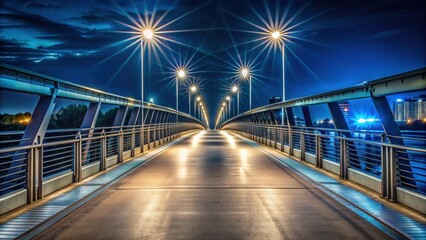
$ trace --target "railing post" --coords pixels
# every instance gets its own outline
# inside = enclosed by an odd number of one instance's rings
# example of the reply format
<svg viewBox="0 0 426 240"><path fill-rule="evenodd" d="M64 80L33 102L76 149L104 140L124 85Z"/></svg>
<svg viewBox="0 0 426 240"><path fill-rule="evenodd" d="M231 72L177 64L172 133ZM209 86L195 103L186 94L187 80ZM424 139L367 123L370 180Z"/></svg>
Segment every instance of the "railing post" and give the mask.
<svg viewBox="0 0 426 240"><path fill-rule="evenodd" d="M343 179L347 179L348 177L348 168L349 166L347 152L347 143L346 139L342 138L339 139L340 143L340 178Z"/></svg>
<svg viewBox="0 0 426 240"><path fill-rule="evenodd" d="M300 132L300 146L301 156L301 160L305 160L305 140L304 135L302 129Z"/></svg>
<svg viewBox="0 0 426 240"><path fill-rule="evenodd" d="M161 127L160 136L160 144L164 144L166 140L165 141L166 136L165 131L166 131L166 127L164 123L163 123Z"/></svg>
<svg viewBox="0 0 426 240"><path fill-rule="evenodd" d="M294 147L293 142L292 130L289 124L288 126L289 146L289 155L292 156L293 156L293 145Z"/></svg>
<svg viewBox="0 0 426 240"><path fill-rule="evenodd" d="M118 141L118 146L117 157L117 161L118 163L122 163L123 161L123 140L124 136L123 131L122 129L119 130Z"/></svg>
<svg viewBox="0 0 426 240"><path fill-rule="evenodd" d="M280 135L280 142L281 144L280 149L281 147L280 151L283 152L284 152L284 128L282 127L281 126L279 131Z"/></svg>
<svg viewBox="0 0 426 240"><path fill-rule="evenodd" d="M316 166L319 167L321 166L321 139L320 135L316 134L318 135L315 135L316 141Z"/></svg>
<svg viewBox="0 0 426 240"><path fill-rule="evenodd" d="M27 203L32 203L34 198L33 194L34 192L34 175L35 155L36 149L34 148L32 148L28 150L27 165Z"/></svg>
<svg viewBox="0 0 426 240"><path fill-rule="evenodd" d="M269 126L266 126L265 129L266 133L265 131L266 139L266 144L267 146L271 146L271 132Z"/></svg>
<svg viewBox="0 0 426 240"><path fill-rule="evenodd" d="M277 134L278 136L278 129L276 126L274 129L274 149L277 149L278 144L277 146L278 137Z"/></svg>
<svg viewBox="0 0 426 240"><path fill-rule="evenodd" d="M147 147L148 151L150 149L151 137L151 126L150 124L147 128Z"/></svg>
<svg viewBox="0 0 426 240"><path fill-rule="evenodd" d="M35 167L36 173L35 172L36 193L33 195L35 195L35 199L41 199L43 196L43 151L44 149L42 145L38 150ZM41 144L40 138L39 140L38 138L38 143Z"/></svg>
<svg viewBox="0 0 426 240"><path fill-rule="evenodd" d="M78 182L81 181L81 177L82 159L82 139L81 134L82 133L78 132L76 137L78 141L75 142L74 151L74 182Z"/></svg>
<svg viewBox="0 0 426 240"><path fill-rule="evenodd" d="M390 176L389 180L390 196L389 200L393 202L394 201L396 201L396 196L397 176L397 161L395 151L396 150L392 147L390 147L389 152L390 153L389 160L388 168L389 170L389 176Z"/></svg>
<svg viewBox="0 0 426 240"><path fill-rule="evenodd" d="M167 140L168 142L171 141L171 124L169 124L171 123L167 124L167 130L166 128L167 132Z"/></svg>
<svg viewBox="0 0 426 240"><path fill-rule="evenodd" d="M140 152L141 153L145 152L144 151L144 146L145 142L144 137L144 127L141 126L140 129L139 136Z"/></svg>
<svg viewBox="0 0 426 240"><path fill-rule="evenodd" d="M156 125L154 125L153 132L153 138L154 148L157 147L157 130L158 126Z"/></svg>
<svg viewBox="0 0 426 240"><path fill-rule="evenodd" d="M268 128L269 127L265 126L263 128L263 132L262 136L263 135L262 139L263 141L263 145L264 143L267 147L268 145Z"/></svg>
<svg viewBox="0 0 426 240"><path fill-rule="evenodd" d="M136 136L135 132L135 128L133 126L131 133L130 145L131 151L131 157L134 157L135 155L135 151L134 153L135 147L135 136Z"/></svg>
<svg viewBox="0 0 426 240"><path fill-rule="evenodd" d="M106 160L107 138L104 129L103 129L101 133L102 138L101 139L101 156L100 169L101 171L106 170Z"/></svg>
<svg viewBox="0 0 426 240"><path fill-rule="evenodd" d="M173 123L172 128L172 139L175 139L176 138L175 134L176 136L176 123Z"/></svg>
<svg viewBox="0 0 426 240"><path fill-rule="evenodd" d="M388 194L387 188L388 182L388 170L387 172L388 164L387 160L388 158L388 148L384 146L386 135L383 133L382 132L381 139L381 144L382 142L381 151L381 186L380 193L382 198L387 198Z"/></svg>

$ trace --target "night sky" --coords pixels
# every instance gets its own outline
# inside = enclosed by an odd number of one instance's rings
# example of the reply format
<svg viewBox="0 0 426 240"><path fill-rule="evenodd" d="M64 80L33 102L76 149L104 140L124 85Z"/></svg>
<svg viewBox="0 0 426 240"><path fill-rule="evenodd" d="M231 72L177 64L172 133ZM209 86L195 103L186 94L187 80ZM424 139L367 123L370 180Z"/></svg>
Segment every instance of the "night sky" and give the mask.
<svg viewBox="0 0 426 240"><path fill-rule="evenodd" d="M356 0L338 1L327 0L307 1L217 0L207 1L184 0L180 1L109 1L93 0L47 1L2 0L1 6L1 62L6 63L102 90L140 99L140 59L139 44L126 48L132 41L122 41L133 36L129 31L134 31L129 26L135 26L131 19L139 22L138 14L159 21L159 26L164 25L161 42L158 47L148 47L145 52L145 101L153 97L158 104L175 108L174 67L179 64L189 64L188 83L199 83L210 117L210 122L214 121L219 106L234 80L238 63L252 64L253 82L253 108L267 104L269 97L282 95L281 54L279 49L256 40L263 36L259 32L270 22L278 22L282 19L287 28L291 28L286 47L285 63L287 91L287 99L294 98L351 86L363 82L419 68L426 66L426 24L425 4L423 0L387 1ZM13 104L9 103L10 95L2 91L0 112L15 112L31 105L25 97L14 100ZM188 111L187 86L181 83L180 110ZM248 109L248 82L242 82L241 111Z"/></svg>

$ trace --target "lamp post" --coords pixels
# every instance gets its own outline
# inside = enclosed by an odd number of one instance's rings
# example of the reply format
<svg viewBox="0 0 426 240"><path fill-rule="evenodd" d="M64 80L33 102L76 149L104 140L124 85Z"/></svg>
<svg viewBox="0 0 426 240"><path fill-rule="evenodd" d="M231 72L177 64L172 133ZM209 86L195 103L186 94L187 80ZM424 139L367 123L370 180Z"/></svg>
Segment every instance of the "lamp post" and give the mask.
<svg viewBox="0 0 426 240"><path fill-rule="evenodd" d="M191 92L194 93L197 91L197 87L195 86L191 86L188 93L188 101L189 105L188 112L189 110L189 115L191 115ZM194 113L195 115L195 110Z"/></svg>
<svg viewBox="0 0 426 240"><path fill-rule="evenodd" d="M197 119L197 114L198 116L197 111L197 102L200 102L201 101L201 97L199 95L194 101L194 111L195 115L194 115Z"/></svg>
<svg viewBox="0 0 426 240"><path fill-rule="evenodd" d="M222 105L221 110L221 125L224 121L224 108Z"/></svg>
<svg viewBox="0 0 426 240"><path fill-rule="evenodd" d="M226 103L224 101L222 104L222 108L223 107L225 112L224 115L224 121L226 121L227 115Z"/></svg>
<svg viewBox="0 0 426 240"><path fill-rule="evenodd" d="M283 33L280 31L277 30L270 33L271 35L271 40L274 41L280 41L281 45L282 63L282 101L285 102L286 100L286 94L285 89L286 91L285 84L285 46L284 44ZM282 125L284 125L284 108L282 108L282 116L281 121L282 119Z"/></svg>
<svg viewBox="0 0 426 240"><path fill-rule="evenodd" d="M231 106L230 108L231 101L231 97L230 96L226 96L226 100L228 101L228 120L231 116Z"/></svg>
<svg viewBox="0 0 426 240"><path fill-rule="evenodd" d="M239 115L239 90L237 86L233 86L232 88L232 92L237 94L237 115Z"/></svg>
<svg viewBox="0 0 426 240"><path fill-rule="evenodd" d="M199 104L198 113L199 117L197 118L201 119L202 115L201 117L202 114L201 113L201 108L203 107L203 103L201 101Z"/></svg>
<svg viewBox="0 0 426 240"><path fill-rule="evenodd" d="M146 28L141 31L140 36L140 45L141 49L140 53L141 61L141 131L143 137L144 127L144 42L152 40L154 36L154 32L152 29ZM143 149L144 143L143 138L141 138L141 151L143 151Z"/></svg>
<svg viewBox="0 0 426 240"><path fill-rule="evenodd" d="M178 106L179 108L178 99L178 90L179 80L182 80L186 78L186 71L184 69L180 69L177 71L176 80L176 111L179 111Z"/></svg>
<svg viewBox="0 0 426 240"><path fill-rule="evenodd" d="M252 107L252 78L250 72L250 70L246 67L242 67L240 71L241 77L244 79L248 79L249 81L249 108L251 111Z"/></svg>

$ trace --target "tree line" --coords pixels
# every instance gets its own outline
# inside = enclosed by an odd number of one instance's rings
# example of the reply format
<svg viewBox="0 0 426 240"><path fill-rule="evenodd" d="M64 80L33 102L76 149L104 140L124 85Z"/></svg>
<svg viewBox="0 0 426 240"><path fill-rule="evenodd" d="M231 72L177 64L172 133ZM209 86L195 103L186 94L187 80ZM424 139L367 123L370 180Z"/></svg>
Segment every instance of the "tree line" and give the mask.
<svg viewBox="0 0 426 240"><path fill-rule="evenodd" d="M87 110L87 106L82 104L72 104L61 108L53 114L49 122L48 129L80 128L82 122L85 114ZM7 131L24 130L26 126L30 123L31 119L31 113L25 112L26 113L10 114L0 114L0 131ZM111 126L113 122L117 112L118 108L116 107L108 110L104 112L100 111L97 120L96 127L104 127Z"/></svg>

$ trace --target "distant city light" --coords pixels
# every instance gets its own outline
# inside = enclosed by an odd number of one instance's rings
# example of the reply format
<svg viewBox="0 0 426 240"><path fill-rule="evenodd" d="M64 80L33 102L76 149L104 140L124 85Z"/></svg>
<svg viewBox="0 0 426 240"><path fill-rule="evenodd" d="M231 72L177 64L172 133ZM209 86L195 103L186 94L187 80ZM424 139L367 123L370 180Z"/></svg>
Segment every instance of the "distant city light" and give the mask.
<svg viewBox="0 0 426 240"><path fill-rule="evenodd" d="M360 118L356 121L360 124L367 123L372 123L378 121L379 121L379 119L371 118Z"/></svg>
<svg viewBox="0 0 426 240"><path fill-rule="evenodd" d="M403 102L403 100L402 99L398 99L395 101L399 102Z"/></svg>
<svg viewBox="0 0 426 240"><path fill-rule="evenodd" d="M365 123L366 121L364 118L360 118L360 120L359 118L357 122L360 123Z"/></svg>
<svg viewBox="0 0 426 240"><path fill-rule="evenodd" d="M31 118L26 118L22 120L19 120L19 123L24 124L28 124L30 122Z"/></svg>

